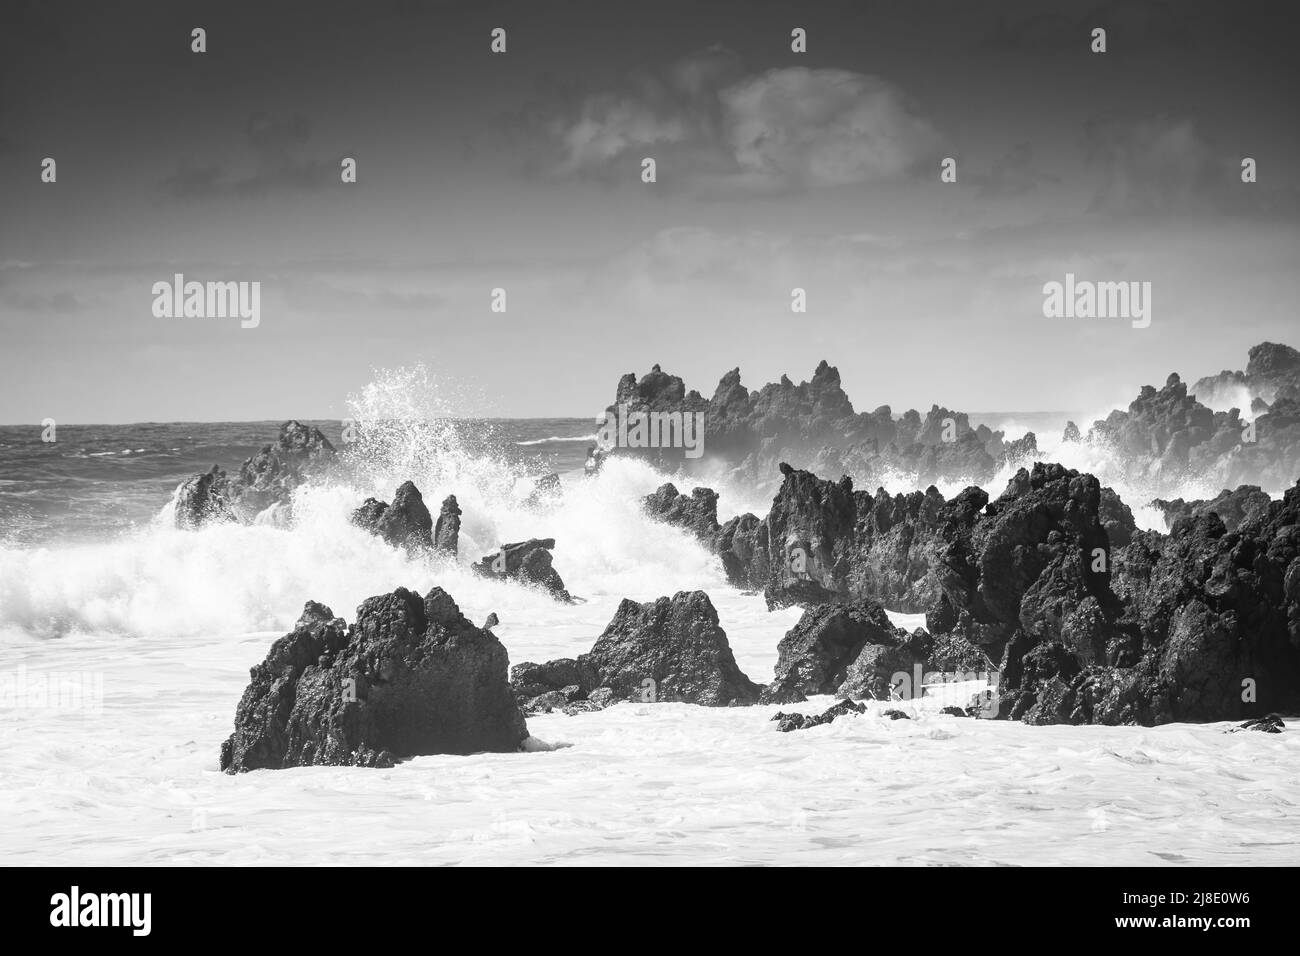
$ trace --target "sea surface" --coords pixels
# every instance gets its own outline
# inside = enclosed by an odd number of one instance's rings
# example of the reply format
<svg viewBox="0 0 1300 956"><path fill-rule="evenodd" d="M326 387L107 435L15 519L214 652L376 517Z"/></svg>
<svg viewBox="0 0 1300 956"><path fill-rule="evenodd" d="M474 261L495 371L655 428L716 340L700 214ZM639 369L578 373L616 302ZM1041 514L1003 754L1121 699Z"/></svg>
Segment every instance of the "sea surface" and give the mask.
<svg viewBox="0 0 1300 956"><path fill-rule="evenodd" d="M589 649L624 597L642 602L696 587L709 592L742 669L758 682L771 679L778 641L800 616L796 608L769 613L761 597L728 587L720 564L686 533L644 519L637 502L665 479L640 463L614 459L593 479L581 472L594 427L591 418L410 422L397 410L362 443L344 444L342 422L315 422L349 460L347 475L298 489L294 527L225 526L184 533L173 526L170 500L180 481L217 463L231 471L277 434L279 422L59 426L52 444L37 426L0 427L0 859L12 864L521 863L1284 864L1300 860L1300 735L1226 734L1227 725L1172 725L1158 728L1042 727L943 716L940 696L905 703L914 720L890 721L878 711L789 735L775 732L771 707L713 709L674 704L621 704L593 715L530 717L527 753L415 758L389 770L310 768L226 776L217 761L249 672L312 599L351 621L362 599L394 588L445 587L475 622L494 611L512 663L576 655ZM407 478L434 504L454 492L464 512L460 560L406 556L349 524L347 516L369 494L386 499ZM467 564L501 544L534 536L556 538L555 565L581 603L566 607L529 588L475 577ZM1066 415L972 415L1015 438L1031 427L1050 450ZM719 517L767 510L770 498L720 475L704 481L720 491ZM542 509L526 504L535 477L560 473L564 495ZM1066 464L1104 474L1108 463L1094 450L1071 446ZM1141 506L1142 489L1120 488L1143 525L1155 526L1159 516ZM921 618L898 614L896 622L914 628Z"/></svg>

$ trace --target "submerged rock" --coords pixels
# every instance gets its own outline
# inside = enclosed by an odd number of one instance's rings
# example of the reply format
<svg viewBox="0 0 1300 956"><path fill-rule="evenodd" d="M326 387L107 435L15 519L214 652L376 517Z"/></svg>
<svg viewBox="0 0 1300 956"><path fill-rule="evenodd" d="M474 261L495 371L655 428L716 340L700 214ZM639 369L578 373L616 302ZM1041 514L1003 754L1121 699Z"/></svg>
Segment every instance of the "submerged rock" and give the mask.
<svg viewBox="0 0 1300 956"><path fill-rule="evenodd" d="M837 718L851 713L860 715L865 712L867 706L845 699L832 706L819 715L807 715L799 713L789 713L779 712L770 719L778 724L778 731L786 733L796 730L809 728L833 722Z"/></svg>
<svg viewBox="0 0 1300 956"><path fill-rule="evenodd" d="M237 708L234 732L222 746L220 766L228 772L313 765L391 766L395 760L420 755L518 751L528 730L507 680L508 658L504 646L490 633L465 620L451 596L436 586L424 598L403 588L363 601L350 628L326 606L309 601L293 631L273 644L264 662L250 669L251 681Z"/></svg>
<svg viewBox="0 0 1300 956"><path fill-rule="evenodd" d="M1226 732L1234 733L1244 730L1249 730L1268 733L1281 733L1285 728L1285 722L1278 714L1270 714L1264 717L1246 721L1237 728L1232 728Z"/></svg>

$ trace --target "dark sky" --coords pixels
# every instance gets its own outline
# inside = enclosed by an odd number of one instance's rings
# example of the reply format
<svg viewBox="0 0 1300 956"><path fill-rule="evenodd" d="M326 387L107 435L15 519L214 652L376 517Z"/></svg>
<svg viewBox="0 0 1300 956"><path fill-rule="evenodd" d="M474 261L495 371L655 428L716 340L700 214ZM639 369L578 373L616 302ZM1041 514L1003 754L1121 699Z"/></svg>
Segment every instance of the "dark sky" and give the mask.
<svg viewBox="0 0 1300 956"><path fill-rule="evenodd" d="M438 382L444 412L466 415L590 415L610 401L618 375L660 363L706 394L737 364L750 388L780 376L805 379L823 356L838 366L857 406L1096 410L1128 401L1137 384L1243 366L1247 347L1263 339L1297 342L1300 242L1298 71L1287 4L1231 3L712 2L168 3L6 3L0 6L0 422L97 422L345 417L345 401L386 369L424 363ZM1069 273L1090 279L1152 282L1152 324L1042 317L1042 286ZM189 279L261 282L262 321L154 318L151 286L178 271ZM790 288L807 289L808 314L790 314ZM957 158L958 183L939 182L939 159ZM1241 157L1257 159L1259 182L1240 183ZM343 156L358 160L358 183L338 181ZM1092 27L1107 29L1108 53L1089 52ZM658 160L658 183L640 182L642 157ZM808 53L790 52L791 28L807 29ZM190 52L192 27L207 29L208 53ZM491 28L507 29L507 53L489 51ZM508 312L489 311L492 288L507 289ZM57 183L39 181L45 156L57 160Z"/></svg>

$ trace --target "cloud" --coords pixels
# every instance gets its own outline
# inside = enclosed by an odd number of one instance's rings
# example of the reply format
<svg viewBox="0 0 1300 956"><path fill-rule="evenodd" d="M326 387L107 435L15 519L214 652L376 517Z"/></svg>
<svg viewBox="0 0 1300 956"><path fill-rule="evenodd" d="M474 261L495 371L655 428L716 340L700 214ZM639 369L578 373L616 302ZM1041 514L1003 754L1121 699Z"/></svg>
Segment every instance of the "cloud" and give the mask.
<svg viewBox="0 0 1300 956"><path fill-rule="evenodd" d="M1218 208L1226 188L1233 184L1233 171L1222 158L1216 157L1189 119L1160 118L1135 120L1091 119L1084 127L1085 160L1101 170L1102 181L1090 204L1089 211L1141 215L1210 211Z"/></svg>
<svg viewBox="0 0 1300 956"><path fill-rule="evenodd" d="M195 166L185 165L164 179L163 187L172 198L186 200L231 197L257 198L275 192L312 190L333 182L338 172L334 162L302 158L298 154L311 138L311 122L299 114L279 120L260 112L251 115L245 125L245 144L252 157L250 170L241 174L228 172L218 165Z"/></svg>
<svg viewBox="0 0 1300 956"><path fill-rule="evenodd" d="M1041 183L1058 183L1060 178L1038 170L1033 166L1033 150L1030 142L1021 142L1012 147L1005 156L992 167L987 174L979 174L972 178L979 185L979 196L990 198L1009 198L1023 195L1033 190Z"/></svg>
<svg viewBox="0 0 1300 956"><path fill-rule="evenodd" d="M879 182L905 176L922 164L937 163L942 137L898 88L880 78L842 69L781 68L747 75L737 54L719 46L684 57L659 71L634 74L622 90L586 96L577 107L549 122L548 129L561 154L554 170L561 175L607 180L639 175L641 158L654 156L661 181L744 191L780 191Z"/></svg>

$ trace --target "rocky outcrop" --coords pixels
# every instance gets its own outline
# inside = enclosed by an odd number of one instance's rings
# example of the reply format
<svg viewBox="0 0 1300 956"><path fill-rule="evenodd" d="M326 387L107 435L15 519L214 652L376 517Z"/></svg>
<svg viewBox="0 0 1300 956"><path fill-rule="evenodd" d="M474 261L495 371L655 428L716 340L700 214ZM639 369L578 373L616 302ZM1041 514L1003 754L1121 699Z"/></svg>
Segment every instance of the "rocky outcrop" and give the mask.
<svg viewBox="0 0 1300 956"><path fill-rule="evenodd" d="M923 677L926 670L942 668L942 661L931 658L932 639L926 631L918 629L909 635L900 628L890 629L879 628L873 630L871 636L845 670L843 681L833 690L837 695L860 700L866 699L886 701L898 696L910 698L923 696L924 690L915 679L918 666ZM904 675L902 680L895 675Z"/></svg>
<svg viewBox="0 0 1300 956"><path fill-rule="evenodd" d="M484 557L473 567L474 571L486 577L514 581L543 589L558 600L568 603L573 601L553 563L552 551L555 546L555 538L537 539L503 545L500 550Z"/></svg>
<svg viewBox="0 0 1300 956"><path fill-rule="evenodd" d="M250 682L237 707L234 732L221 748L220 766L226 772L318 765L382 767L415 755L518 751L527 734L527 727L507 681L508 657L505 649L491 633L475 627L463 617L451 596L436 586L424 598L403 588L365 600L357 610L357 619L350 627L325 606L309 601L292 632L274 643L263 662L250 670Z"/></svg>
<svg viewBox="0 0 1300 956"><path fill-rule="evenodd" d="M227 474L215 464L210 471L188 479L178 487L175 497L174 508L175 526L183 530L196 530L206 525L237 522L238 518L229 503Z"/></svg>
<svg viewBox="0 0 1300 956"><path fill-rule="evenodd" d="M454 495L448 495L442 503L439 515L433 530L432 540L435 550L454 557L458 554L459 536L462 512Z"/></svg>
<svg viewBox="0 0 1300 956"><path fill-rule="evenodd" d="M1025 638L1010 643L1004 664L1004 689L1009 663L1020 698L1013 701L1010 715L1034 723L1152 723L1238 719L1300 705L1300 492L1299 485L1263 512L1244 518L1237 531L1232 533L1212 510L1177 518L1169 535L1140 531L1130 545L1116 554L1112 585L1124 608L1105 660L1090 659L1076 654L1068 642L1034 644Z"/></svg>
<svg viewBox="0 0 1300 956"><path fill-rule="evenodd" d="M529 708L552 707L585 700L599 707L618 701L681 702L714 707L756 703L761 689L740 671L711 601L703 591L685 592L642 604L625 599L590 651L574 660L563 659L542 664L520 663L511 674L515 696Z"/></svg>
<svg viewBox="0 0 1300 956"><path fill-rule="evenodd" d="M1222 373L1241 376L1240 380L1215 379L1220 384L1211 386L1204 379L1190 392L1177 374L1171 374L1161 390L1146 385L1127 410L1115 410L1104 420L1093 423L1088 440L1107 447L1130 480L1141 480L1144 484L1176 488L1190 479L1209 478L1229 487L1248 483L1264 487L1287 487L1300 471L1300 378L1290 363L1298 353L1288 347L1265 344L1252 349L1255 373ZM1250 420L1243 419L1239 405L1216 411L1196 399L1199 394L1209 401L1230 394L1242 402L1253 392L1257 393L1246 410ZM1267 402L1258 393L1272 396Z"/></svg>
<svg viewBox="0 0 1300 956"><path fill-rule="evenodd" d="M380 537L390 545L412 551L433 548L433 519L419 491L411 481L406 481L396 490L391 505L373 498L367 499L351 516L352 523Z"/></svg>
<svg viewBox="0 0 1300 956"><path fill-rule="evenodd" d="M718 494L707 488L695 488L689 497L680 493L672 483L665 483L652 494L643 499L643 506L647 514L656 520L682 528L690 532L703 542L711 542L717 535L720 528L717 517Z"/></svg>
<svg viewBox="0 0 1300 956"><path fill-rule="evenodd" d="M709 400L657 366L643 379L629 373L620 380L610 412L703 415L702 458L684 457L680 448L627 448L614 443L593 455L589 470L596 470L604 454L635 455L671 469L689 471L720 459L738 476L765 487L773 483L779 461L829 477L849 474L861 488L898 480L901 475L916 487L955 482L986 485L1001 468L1030 462L1039 452L1032 432L1013 440L982 425L973 425L967 414L934 404L926 414L911 409L898 416L885 404L870 412L857 412L842 388L838 370L822 361L810 380L796 384L786 376L754 392L744 388L738 368L725 374ZM1128 479L1171 489L1191 478L1209 475L1228 487L1246 483L1269 487L1287 487L1300 472L1300 351L1267 342L1253 348L1246 372L1225 374L1223 387L1204 379L1190 392L1177 374L1170 375L1162 389L1145 386L1131 404L1092 424L1086 440L1110 449ZM1067 443L1084 440L1072 421L1062 437ZM1218 408L1224 395L1238 396L1234 406L1213 410L1196 395Z"/></svg>
<svg viewBox="0 0 1300 956"><path fill-rule="evenodd" d="M255 455L246 460L232 483L232 502L239 513L248 520L271 506L288 504L295 489L310 477L320 474L334 461L336 454L334 447L317 428L293 420L282 423L277 441L266 445Z"/></svg>
<svg viewBox="0 0 1300 956"><path fill-rule="evenodd" d="M859 659L867 645L894 649L906 641L906 633L894 627L881 606L869 599L846 604L825 604L807 609L798 622L780 641L774 679L762 693L762 703L788 703L803 700L805 696L837 693L845 681L846 673Z"/></svg>
<svg viewBox="0 0 1300 956"><path fill-rule="evenodd" d="M681 378L666 373L658 366L639 380L630 372L618 382L615 403L607 409L606 415L701 414L705 431L701 458L693 460L679 449L630 448L613 441L591 455L587 471L594 472L605 454L632 455L675 469L689 470L703 460L725 460L750 481L770 482L778 461L798 462L824 474L849 473L864 483L902 472L915 474L920 485L942 480L986 481L1009 456L1027 456L1037 444L1031 435L1007 446L1001 433L971 425L966 414L934 405L926 415L911 410L896 419L888 405L863 414L856 411L842 388L838 370L823 360L808 381L796 384L786 376L751 393L742 385L739 368L724 374L710 400L693 391L687 391Z"/></svg>
<svg viewBox="0 0 1300 956"><path fill-rule="evenodd" d="M249 524L264 514L273 515L277 524L292 520L290 508L293 492L304 482L325 472L335 462L336 454L333 446L317 428L291 420L282 423L277 442L263 446L259 452L245 461L236 475L229 477L214 464L212 472L189 479L178 488L175 520L178 528L193 530L213 521L226 522L233 519Z"/></svg>
<svg viewBox="0 0 1300 956"><path fill-rule="evenodd" d="M1187 502L1180 498L1171 501L1156 499L1151 503L1164 514L1167 527L1172 527L1175 522L1183 518L1212 513L1217 514L1229 531L1235 531L1247 520L1257 520L1265 514L1271 502L1271 498L1257 486L1243 485L1234 490L1225 489L1213 499Z"/></svg>
<svg viewBox="0 0 1300 956"><path fill-rule="evenodd" d="M1206 405L1225 408L1235 405L1249 409L1252 400L1259 400L1270 406L1279 398L1300 399L1300 352L1287 345L1265 342L1250 348L1245 371L1223 371L1215 375L1202 378L1193 385L1192 392Z"/></svg>

